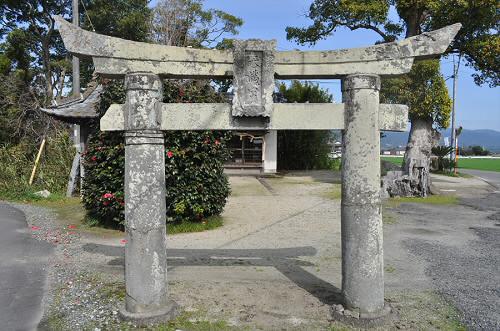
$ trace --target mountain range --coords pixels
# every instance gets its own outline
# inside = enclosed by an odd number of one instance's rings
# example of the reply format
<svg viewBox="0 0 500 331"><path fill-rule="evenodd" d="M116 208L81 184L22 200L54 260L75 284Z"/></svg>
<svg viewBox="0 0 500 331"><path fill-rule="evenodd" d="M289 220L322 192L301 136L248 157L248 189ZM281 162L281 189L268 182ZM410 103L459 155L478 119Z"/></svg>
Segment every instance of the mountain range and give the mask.
<svg viewBox="0 0 500 331"><path fill-rule="evenodd" d="M461 134L458 140L459 146L472 146L479 145L493 152L500 152L500 131L482 129L480 130L473 130L463 129ZM385 136L382 138L381 143L382 149L389 149L406 146L409 132L384 132ZM451 129L440 131L442 136L441 139L441 144L444 144L444 137L451 137Z"/></svg>

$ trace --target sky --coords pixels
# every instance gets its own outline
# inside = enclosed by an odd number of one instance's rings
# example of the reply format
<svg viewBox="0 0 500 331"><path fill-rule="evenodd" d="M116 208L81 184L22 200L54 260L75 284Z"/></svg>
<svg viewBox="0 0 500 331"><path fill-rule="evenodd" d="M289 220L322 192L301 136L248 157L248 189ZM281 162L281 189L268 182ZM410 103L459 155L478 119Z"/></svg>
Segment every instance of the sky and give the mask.
<svg viewBox="0 0 500 331"><path fill-rule="evenodd" d="M351 31L347 29L341 29L327 39L319 42L313 46L302 46L286 40L285 28L289 26L304 27L309 25L311 21L305 16L313 0L205 0L205 8L220 9L243 19L244 23L237 38L246 39L254 38L261 39L276 39L278 43L278 51L292 50L296 49L305 50L330 50L373 45L379 38L375 32L363 30ZM475 84L471 76L474 70L462 63L458 76L456 106L457 126L462 126L467 129L491 129L500 131L500 88L489 88L486 84L480 87ZM336 102L340 102L340 80L319 80L321 86L328 89L333 95ZM449 57L442 60L442 71L445 78L451 77L453 70L453 59ZM452 89L452 79L447 80L451 97Z"/></svg>

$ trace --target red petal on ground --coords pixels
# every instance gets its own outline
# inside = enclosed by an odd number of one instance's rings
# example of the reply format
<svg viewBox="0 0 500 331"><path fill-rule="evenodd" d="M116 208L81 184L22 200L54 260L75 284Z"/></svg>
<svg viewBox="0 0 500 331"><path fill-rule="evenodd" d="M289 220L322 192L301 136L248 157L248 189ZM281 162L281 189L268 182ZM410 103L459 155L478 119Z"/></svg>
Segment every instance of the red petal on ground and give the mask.
<svg viewBox="0 0 500 331"><path fill-rule="evenodd" d="M122 239L120 242L120 243L125 244L127 243L127 239Z"/></svg>
<svg viewBox="0 0 500 331"><path fill-rule="evenodd" d="M71 229L75 229L78 227L75 225L68 225L68 228Z"/></svg>
<svg viewBox="0 0 500 331"><path fill-rule="evenodd" d="M36 226L31 226L31 229L34 231L40 230L40 227Z"/></svg>

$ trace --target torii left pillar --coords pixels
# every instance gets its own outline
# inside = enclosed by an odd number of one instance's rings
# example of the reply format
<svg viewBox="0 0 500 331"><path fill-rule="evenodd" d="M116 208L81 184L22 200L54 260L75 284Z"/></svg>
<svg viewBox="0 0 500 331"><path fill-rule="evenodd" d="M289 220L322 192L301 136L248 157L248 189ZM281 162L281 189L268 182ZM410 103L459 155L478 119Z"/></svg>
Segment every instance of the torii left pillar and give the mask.
<svg viewBox="0 0 500 331"><path fill-rule="evenodd" d="M125 269L126 299L125 306L120 315L126 320L131 320L140 325L168 320L175 316L177 305L168 299L167 282L167 255L165 181L165 157L164 136L160 129L160 108L158 104L162 102L162 83L158 76L150 73L130 73L125 76L126 97L125 112L125 223L128 238L125 250Z"/></svg>

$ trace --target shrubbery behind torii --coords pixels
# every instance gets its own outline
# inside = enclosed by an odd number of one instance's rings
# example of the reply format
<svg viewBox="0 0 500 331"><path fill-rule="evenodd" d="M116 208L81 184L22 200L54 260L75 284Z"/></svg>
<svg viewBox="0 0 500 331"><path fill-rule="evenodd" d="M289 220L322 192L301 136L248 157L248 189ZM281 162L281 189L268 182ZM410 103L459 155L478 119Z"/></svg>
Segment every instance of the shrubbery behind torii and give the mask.
<svg viewBox="0 0 500 331"><path fill-rule="evenodd" d="M204 132L184 131L182 132L167 132L165 136L166 151L167 221L173 222L190 221L199 221L222 212L229 193L229 185L226 177L223 173L223 165L229 156L226 144L231 133L208 131ZM204 10L200 0L165 0L159 2L152 11L147 10L146 1L129 14L133 17L141 14L140 22L151 22L149 34L114 35L131 40L155 42L176 46L206 47L218 42L224 42L218 39L224 34L235 34L242 23L241 19L217 10ZM124 223L124 204L123 200L124 142L123 135L118 133L100 133L96 124L85 157L86 175L83 186L84 203L91 217L102 224L118 226ZM225 101L224 95L218 91L210 81L176 80L164 80L164 102L212 103ZM102 116L111 103L124 103L123 81L105 82L106 87L101 102L100 111ZM116 23L127 22L122 13L113 13L113 7L107 6L110 16L122 18ZM91 20L93 15L100 15L97 6L94 11L91 5L89 9ZM175 27L168 24L170 17L176 17ZM97 31L101 25L94 23ZM141 0L133 0L135 6ZM109 23L101 26L109 29ZM88 23L84 25L90 27Z"/></svg>

